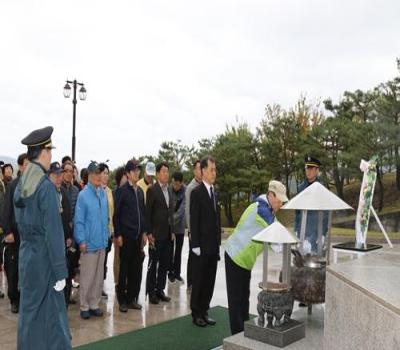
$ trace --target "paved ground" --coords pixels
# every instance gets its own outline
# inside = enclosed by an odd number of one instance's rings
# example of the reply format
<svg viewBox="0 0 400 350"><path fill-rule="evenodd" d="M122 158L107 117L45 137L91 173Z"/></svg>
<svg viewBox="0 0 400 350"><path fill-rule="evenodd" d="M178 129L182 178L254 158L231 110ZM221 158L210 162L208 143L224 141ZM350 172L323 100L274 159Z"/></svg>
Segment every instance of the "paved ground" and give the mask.
<svg viewBox="0 0 400 350"><path fill-rule="evenodd" d="M190 313L186 284L168 283L166 293L173 298L170 303L162 303L158 305L151 305L145 299L144 285L145 281L145 274L143 279L140 300L144 307L142 311L130 310L125 314L119 312L114 290L113 274L109 273L105 282L105 289L109 296L108 299L103 299L101 307L106 311L105 316L100 319L81 320L79 316L79 305L71 305L68 313L72 337L72 342L74 346L87 343L147 326ZM16 349L16 334L17 316L10 312L8 298L0 299L0 348L3 350ZM224 264L222 251L222 258L218 265L217 278L212 306L216 305L227 306ZM252 273L250 312L256 314L256 300L258 292L258 284L262 279L262 256L260 256ZM277 279L281 256L273 254L269 254L270 278ZM188 250L187 241L184 241L182 275L185 279ZM4 274L0 272L0 288L3 292L7 288ZM112 272L113 252L112 250L109 260L108 270ZM78 300L80 290L73 290L73 299ZM147 257L143 265L147 267ZM297 309L297 302L294 307Z"/></svg>

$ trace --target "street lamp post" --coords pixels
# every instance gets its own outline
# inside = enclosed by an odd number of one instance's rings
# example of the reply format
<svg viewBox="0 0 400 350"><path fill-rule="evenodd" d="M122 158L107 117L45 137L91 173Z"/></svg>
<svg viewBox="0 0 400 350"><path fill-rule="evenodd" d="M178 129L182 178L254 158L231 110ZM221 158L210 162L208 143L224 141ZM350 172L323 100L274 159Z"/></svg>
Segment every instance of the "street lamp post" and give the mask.
<svg viewBox="0 0 400 350"><path fill-rule="evenodd" d="M87 92L85 88L83 83L79 83L76 79L72 81L67 80L65 85L64 88L64 96L65 98L69 98L71 94L71 86L68 84L72 84L73 88L73 101L72 99L73 107L73 125L72 146L72 161L75 161L76 138L75 134L76 126L76 108L77 100L76 95L77 87L80 86L79 92L79 96L80 100L84 101L86 98Z"/></svg>

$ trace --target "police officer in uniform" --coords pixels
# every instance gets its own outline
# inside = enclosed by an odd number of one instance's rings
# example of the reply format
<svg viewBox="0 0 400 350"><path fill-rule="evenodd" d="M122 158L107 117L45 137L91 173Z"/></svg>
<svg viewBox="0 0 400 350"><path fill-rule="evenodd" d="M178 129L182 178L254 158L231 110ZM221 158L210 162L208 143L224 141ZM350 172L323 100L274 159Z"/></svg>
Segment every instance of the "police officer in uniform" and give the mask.
<svg viewBox="0 0 400 350"><path fill-rule="evenodd" d="M298 187L298 194L316 181L320 182L319 177L319 170L321 163L317 158L307 155L305 158L305 179ZM311 253L316 255L317 251L318 225L318 211L312 210L307 211L307 218L305 234L305 240L308 241L311 247ZM300 210L296 210L295 219L295 224L294 229L300 239L300 233L302 217L302 213ZM326 236L328 221L328 217L327 213L324 213L323 220L323 235Z"/></svg>
<svg viewBox="0 0 400 350"><path fill-rule="evenodd" d="M52 145L51 136L53 131L53 127L46 127L32 132L20 142L28 147L28 158L31 163L27 167L18 184L14 196L15 216L20 236L19 271L20 299L20 305L18 325L17 346L18 350L31 349L56 349L60 350L71 349L71 339L63 290L65 286L65 280L68 276L66 264L63 227L60 215L56 189L46 174L50 166L52 155Z"/></svg>

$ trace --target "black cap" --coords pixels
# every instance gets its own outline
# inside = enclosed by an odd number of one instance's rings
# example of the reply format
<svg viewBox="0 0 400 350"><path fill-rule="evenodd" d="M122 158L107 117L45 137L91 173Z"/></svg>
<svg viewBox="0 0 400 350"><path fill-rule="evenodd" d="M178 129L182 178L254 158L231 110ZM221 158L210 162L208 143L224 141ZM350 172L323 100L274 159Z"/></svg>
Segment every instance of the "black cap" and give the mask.
<svg viewBox="0 0 400 350"><path fill-rule="evenodd" d="M51 174L51 173L60 174L64 172L64 170L61 166L59 162L54 162L50 164L50 167L48 173Z"/></svg>
<svg viewBox="0 0 400 350"><path fill-rule="evenodd" d="M305 166L308 167L320 167L321 163L318 159L309 155L308 154L305 158Z"/></svg>
<svg viewBox="0 0 400 350"><path fill-rule="evenodd" d="M35 130L33 131L22 140L21 143L29 147L50 148L54 148L52 145L51 136L53 132L53 127L49 126L44 128Z"/></svg>
<svg viewBox="0 0 400 350"><path fill-rule="evenodd" d="M99 163L95 161L91 161L87 168L88 173L93 173L100 172Z"/></svg>
<svg viewBox="0 0 400 350"><path fill-rule="evenodd" d="M141 165L140 164L137 160L133 158L133 159L128 161L125 166L125 172L129 172L133 170L140 169L141 169Z"/></svg>

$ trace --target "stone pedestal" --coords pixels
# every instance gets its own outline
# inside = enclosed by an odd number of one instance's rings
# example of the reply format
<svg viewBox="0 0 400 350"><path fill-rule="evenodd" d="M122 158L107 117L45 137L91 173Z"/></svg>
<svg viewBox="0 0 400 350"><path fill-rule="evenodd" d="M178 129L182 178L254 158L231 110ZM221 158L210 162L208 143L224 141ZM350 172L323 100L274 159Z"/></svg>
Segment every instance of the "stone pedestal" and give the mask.
<svg viewBox="0 0 400 350"><path fill-rule="evenodd" d="M293 314L296 320L305 324L307 336L300 340L288 345L283 349L292 350L306 350L323 349L323 335L324 313L324 307L320 305L316 305L314 309L313 317L308 317L306 308L296 308ZM223 344L223 350L274 350L279 349L278 347L261 342L244 336L244 332L239 333L224 339Z"/></svg>
<svg viewBox="0 0 400 350"><path fill-rule="evenodd" d="M287 322L281 326L277 327L262 327L258 325L258 318L245 322L244 331L244 336L261 342L279 347L284 347L305 337L305 327L304 323L291 319Z"/></svg>
<svg viewBox="0 0 400 350"><path fill-rule="evenodd" d="M383 249L373 254L368 255L362 258L330 266L327 270L327 288L324 339L324 350L331 350L341 349L386 350L400 349L400 274L400 250L399 245L392 249Z"/></svg>

